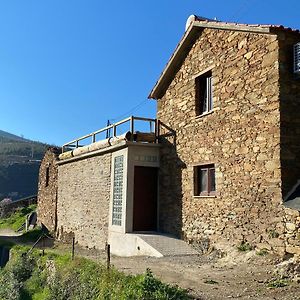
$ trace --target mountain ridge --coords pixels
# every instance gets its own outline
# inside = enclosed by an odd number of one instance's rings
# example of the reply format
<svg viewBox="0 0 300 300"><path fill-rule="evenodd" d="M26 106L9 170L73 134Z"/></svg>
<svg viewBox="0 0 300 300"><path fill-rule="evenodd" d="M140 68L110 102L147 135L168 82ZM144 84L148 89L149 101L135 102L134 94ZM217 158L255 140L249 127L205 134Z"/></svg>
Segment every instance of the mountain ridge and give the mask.
<svg viewBox="0 0 300 300"><path fill-rule="evenodd" d="M38 177L40 164L45 152L49 146L48 144L38 142L23 138L0 129L0 201L4 198L10 198L14 200L32 195L37 194L38 182Z"/></svg>
<svg viewBox="0 0 300 300"><path fill-rule="evenodd" d="M5 138L11 140L21 141L26 142L31 142L31 140L26 139L20 136L18 136L14 134L8 132L0 129L0 137Z"/></svg>

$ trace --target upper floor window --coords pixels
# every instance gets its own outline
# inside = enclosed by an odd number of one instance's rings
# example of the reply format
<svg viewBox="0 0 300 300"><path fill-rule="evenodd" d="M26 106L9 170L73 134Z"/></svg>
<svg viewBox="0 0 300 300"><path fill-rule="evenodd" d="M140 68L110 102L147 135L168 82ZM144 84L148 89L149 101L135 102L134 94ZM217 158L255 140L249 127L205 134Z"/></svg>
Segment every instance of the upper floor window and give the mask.
<svg viewBox="0 0 300 300"><path fill-rule="evenodd" d="M215 166L212 164L209 165L197 166L194 167L194 195L197 196L214 196L216 192L215 175Z"/></svg>
<svg viewBox="0 0 300 300"><path fill-rule="evenodd" d="M212 73L213 72L209 71L199 76L195 79L196 101L196 115L201 115L209 112L212 111L213 107L213 103L212 84Z"/></svg>

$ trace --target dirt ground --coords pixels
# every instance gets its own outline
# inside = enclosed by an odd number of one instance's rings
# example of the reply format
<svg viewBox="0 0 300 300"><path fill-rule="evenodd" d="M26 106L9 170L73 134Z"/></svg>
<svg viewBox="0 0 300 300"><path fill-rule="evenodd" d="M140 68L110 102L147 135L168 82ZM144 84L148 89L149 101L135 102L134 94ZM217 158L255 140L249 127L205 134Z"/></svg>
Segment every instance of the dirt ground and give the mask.
<svg viewBox="0 0 300 300"><path fill-rule="evenodd" d="M215 253L207 255L179 256L158 258L146 257L128 257L128 258L113 256L111 258L111 263L119 270L129 274L143 273L148 267L158 277L163 281L171 284L175 284L187 290L195 299L208 300L240 299L289 300L300 300L300 283L290 282L288 286L272 288L268 287L269 282L275 278L274 273L275 265L281 261L276 257L269 254L265 256L258 256L255 251L245 252L241 252L233 250L223 258L217 258ZM105 263L106 261L106 256L104 252L100 253L93 251L81 249L76 249L78 255L83 255Z"/></svg>
<svg viewBox="0 0 300 300"><path fill-rule="evenodd" d="M274 272L275 265L282 261L278 258L269 254L262 256L258 256L255 251L245 252L240 252L232 248L224 257L220 258L214 252L208 255L176 256L159 258L147 257L123 257L111 256L111 264L119 270L129 274L143 273L148 267L159 278L164 282L177 285L188 290L194 299L205 300L243 299L286 300L300 300L300 283L291 281L287 286L272 288L268 286L270 281L275 278ZM93 250L83 249L77 246L75 248L75 255L88 257L106 264L106 253ZM60 252L71 252L71 245L59 244L55 243L54 248ZM8 240L13 239L17 241L18 237L13 237L11 232L1 232L0 238ZM53 243L49 240L52 245L47 245L53 248Z"/></svg>

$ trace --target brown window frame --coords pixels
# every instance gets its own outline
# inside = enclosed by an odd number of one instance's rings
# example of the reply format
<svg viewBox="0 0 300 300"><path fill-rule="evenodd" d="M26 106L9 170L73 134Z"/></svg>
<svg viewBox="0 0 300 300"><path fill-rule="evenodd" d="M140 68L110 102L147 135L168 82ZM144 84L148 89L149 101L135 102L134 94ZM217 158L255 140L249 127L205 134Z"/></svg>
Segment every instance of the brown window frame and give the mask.
<svg viewBox="0 0 300 300"><path fill-rule="evenodd" d="M216 196L216 190L215 169L215 165L213 164L207 164L209 165L204 165L194 166L194 196ZM205 171L206 173L206 177L205 181L206 185L205 189L202 189L202 175Z"/></svg>
<svg viewBox="0 0 300 300"><path fill-rule="evenodd" d="M206 114L212 111L213 109L213 92L212 75L212 71L210 70L199 76L195 78L195 101L196 115L199 116Z"/></svg>

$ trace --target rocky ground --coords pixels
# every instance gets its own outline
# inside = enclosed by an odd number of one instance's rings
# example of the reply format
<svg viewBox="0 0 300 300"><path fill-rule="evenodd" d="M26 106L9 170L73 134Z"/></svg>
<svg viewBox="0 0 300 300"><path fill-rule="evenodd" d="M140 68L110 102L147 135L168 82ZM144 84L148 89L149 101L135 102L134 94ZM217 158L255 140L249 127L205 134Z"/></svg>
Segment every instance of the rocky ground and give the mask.
<svg viewBox="0 0 300 300"><path fill-rule="evenodd" d="M149 267L154 274L165 282L177 285L188 290L195 299L208 300L241 299L286 300L300 300L300 277L295 276L295 268L293 276L294 280L282 277L285 275L291 275L290 269L287 273L288 260L282 263L282 259L266 253L262 256L258 255L256 251L240 252L235 249L231 249L220 257L220 253L214 252L207 255L179 256L172 256L160 258L142 257L123 257L111 256L111 265L126 273L131 274L143 273ZM83 249L77 246L75 248L75 255L85 256L103 263L106 263L107 258L106 253L93 250ZM72 252L71 245L61 244L55 243L54 248L59 252ZM16 242L19 239L10 231L1 231L0 237ZM298 264L296 270L300 276L300 265ZM52 249L52 241L49 240L49 245Z"/></svg>
<svg viewBox="0 0 300 300"><path fill-rule="evenodd" d="M267 254L263 256L257 255L256 251L242 252L233 249L230 253L221 258L215 253L207 255L165 257L161 258L139 257L128 257L128 258L113 256L111 258L111 264L118 269L130 274L143 273L148 267L152 270L154 274L165 282L177 285L188 290L196 299L207 300L241 299L288 300L300 300L300 280L293 281L288 279L283 278L278 274L274 274L275 270L283 270L277 266L283 261L277 257ZM76 247L75 255L83 255L99 261L106 262L106 256L104 252L100 253L96 251L87 250Z"/></svg>

